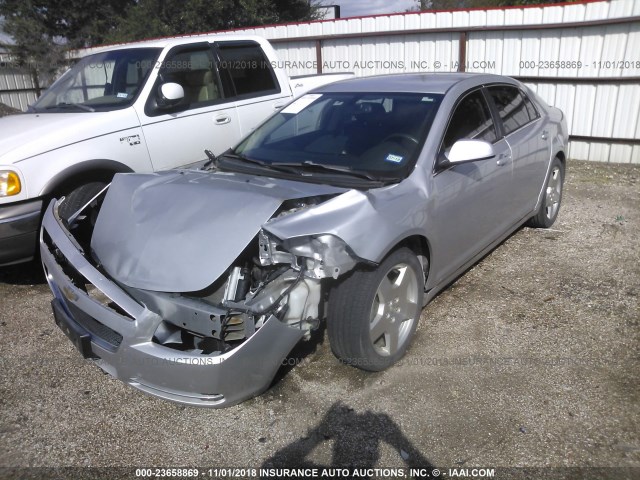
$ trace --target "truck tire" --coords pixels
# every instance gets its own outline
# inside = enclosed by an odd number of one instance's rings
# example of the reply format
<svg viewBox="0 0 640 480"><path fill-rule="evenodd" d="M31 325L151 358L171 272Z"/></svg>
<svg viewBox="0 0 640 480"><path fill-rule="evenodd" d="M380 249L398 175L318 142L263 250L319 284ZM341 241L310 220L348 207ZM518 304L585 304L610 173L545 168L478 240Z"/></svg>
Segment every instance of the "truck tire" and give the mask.
<svg viewBox="0 0 640 480"><path fill-rule="evenodd" d="M108 183L96 181L97 182L91 182L80 186L71 191L65 198L58 211L62 219L68 220L70 216L76 212L85 205L108 184Z"/></svg>

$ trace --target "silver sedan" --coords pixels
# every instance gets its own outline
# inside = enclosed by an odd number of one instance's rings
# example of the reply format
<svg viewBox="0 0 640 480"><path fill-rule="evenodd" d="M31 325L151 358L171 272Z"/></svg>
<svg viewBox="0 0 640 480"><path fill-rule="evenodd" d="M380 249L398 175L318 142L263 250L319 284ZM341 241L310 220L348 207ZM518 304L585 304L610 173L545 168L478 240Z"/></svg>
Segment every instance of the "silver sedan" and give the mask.
<svg viewBox="0 0 640 480"><path fill-rule="evenodd" d="M111 185L64 222L57 213L64 200L51 202L44 218L41 255L52 292L55 320L86 358L92 358L105 371L147 393L182 403L218 407L235 404L265 390L293 346L325 321L334 354L346 364L372 371L385 369L405 355L416 330L422 306L520 226L549 227L555 222L561 203L568 135L562 111L549 106L524 85L508 77L473 74L404 74L355 79L331 84L299 98L278 112L236 146L198 169L117 175Z"/></svg>

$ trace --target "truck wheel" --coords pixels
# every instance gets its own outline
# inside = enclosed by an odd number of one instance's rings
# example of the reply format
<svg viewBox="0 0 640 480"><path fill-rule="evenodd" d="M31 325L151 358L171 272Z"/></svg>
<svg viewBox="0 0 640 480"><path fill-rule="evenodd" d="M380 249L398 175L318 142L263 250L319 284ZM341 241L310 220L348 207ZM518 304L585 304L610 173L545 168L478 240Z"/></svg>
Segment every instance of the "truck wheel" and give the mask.
<svg viewBox="0 0 640 480"><path fill-rule="evenodd" d="M70 216L76 212L85 205L107 185L107 183L101 182L91 182L78 187L71 191L65 198L59 209L59 214L63 220L68 220ZM95 223L95 218L93 218L91 223ZM97 211L93 214L96 215Z"/></svg>
<svg viewBox="0 0 640 480"><path fill-rule="evenodd" d="M416 255L409 249L403 247L393 252L374 270L356 270L342 282L334 287L330 293L328 309L328 335L333 352L343 362L364 370L380 371L389 367L404 355L416 331L423 300L423 273L421 264Z"/></svg>
<svg viewBox="0 0 640 480"><path fill-rule="evenodd" d="M564 165L556 156L552 163L550 173L546 183L544 197L542 203L538 212L528 221L527 225L534 228L548 228L553 225L557 217L561 205L564 176Z"/></svg>

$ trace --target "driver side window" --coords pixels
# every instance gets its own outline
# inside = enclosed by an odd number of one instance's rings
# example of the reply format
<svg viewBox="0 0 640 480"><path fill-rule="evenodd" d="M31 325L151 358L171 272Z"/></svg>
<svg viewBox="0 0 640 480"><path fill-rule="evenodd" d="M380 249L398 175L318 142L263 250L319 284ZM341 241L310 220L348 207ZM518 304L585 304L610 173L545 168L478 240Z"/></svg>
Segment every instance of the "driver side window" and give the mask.
<svg viewBox="0 0 640 480"><path fill-rule="evenodd" d="M444 137L442 149L445 153L452 147L455 142L461 139L474 139L483 140L493 144L497 139L496 129L486 101L480 90L476 90L465 97L457 106L452 116Z"/></svg>
<svg viewBox="0 0 640 480"><path fill-rule="evenodd" d="M196 108L210 104L221 97L216 75L213 58L209 48L191 50L182 50L168 56L163 63L164 68L161 74L164 82L174 82L179 84L183 87L185 95L185 101L189 104L189 108Z"/></svg>

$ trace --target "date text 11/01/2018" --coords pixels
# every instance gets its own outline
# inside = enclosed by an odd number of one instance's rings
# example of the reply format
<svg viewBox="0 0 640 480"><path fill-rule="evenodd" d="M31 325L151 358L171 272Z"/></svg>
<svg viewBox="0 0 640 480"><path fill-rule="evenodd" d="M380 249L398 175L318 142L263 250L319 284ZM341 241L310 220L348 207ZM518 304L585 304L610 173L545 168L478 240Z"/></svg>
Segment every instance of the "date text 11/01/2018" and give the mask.
<svg viewBox="0 0 640 480"><path fill-rule="evenodd" d="M432 467L428 468L330 468L309 467L311 468L137 468L134 475L138 478L169 478L173 477L230 479L251 478L282 478L301 479L316 478L320 479L343 478L370 478L374 477L385 478L439 478L443 476L456 477L485 478L495 478L495 468L457 468L445 470L441 470Z"/></svg>

